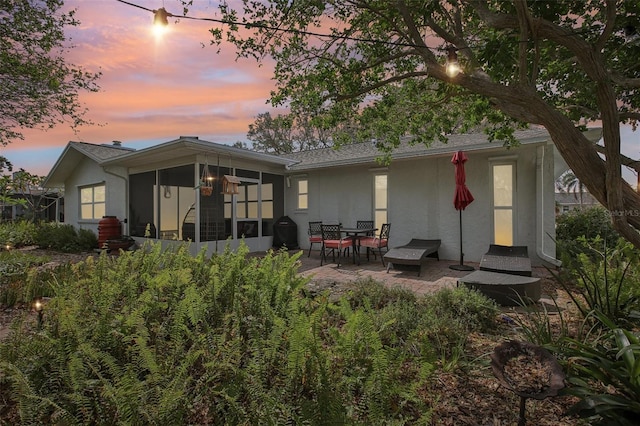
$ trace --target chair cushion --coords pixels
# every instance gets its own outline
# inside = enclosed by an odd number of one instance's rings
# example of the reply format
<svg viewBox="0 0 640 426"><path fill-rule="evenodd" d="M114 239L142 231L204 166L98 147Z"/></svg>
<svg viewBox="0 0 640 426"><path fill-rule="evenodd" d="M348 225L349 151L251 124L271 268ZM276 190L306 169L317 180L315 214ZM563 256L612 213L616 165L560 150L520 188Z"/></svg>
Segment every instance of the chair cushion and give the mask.
<svg viewBox="0 0 640 426"><path fill-rule="evenodd" d="M388 243L388 239L382 239L370 237L366 237L361 239L360 240L360 245L362 246L376 248L383 247L387 247Z"/></svg>
<svg viewBox="0 0 640 426"><path fill-rule="evenodd" d="M310 237L309 238L309 242L313 243L322 242L322 237L320 236L312 236Z"/></svg>
<svg viewBox="0 0 640 426"><path fill-rule="evenodd" d="M342 239L340 240L324 240L324 244L326 248L340 248L349 247L353 245L353 241L350 239Z"/></svg>

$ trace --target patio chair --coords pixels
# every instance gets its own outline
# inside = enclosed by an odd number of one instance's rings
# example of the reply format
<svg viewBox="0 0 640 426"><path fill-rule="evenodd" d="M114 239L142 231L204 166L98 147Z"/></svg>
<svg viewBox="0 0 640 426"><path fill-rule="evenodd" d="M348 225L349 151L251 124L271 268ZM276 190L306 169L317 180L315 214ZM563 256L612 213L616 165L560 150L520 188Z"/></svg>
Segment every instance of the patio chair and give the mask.
<svg viewBox="0 0 640 426"><path fill-rule="evenodd" d="M364 229L373 228L375 227L374 222L373 220L358 220L356 224L356 228L359 229ZM371 237L375 236L374 232L370 232L365 236L371 236Z"/></svg>
<svg viewBox="0 0 640 426"><path fill-rule="evenodd" d="M310 221L308 224L309 246L309 250L308 257L310 257L312 247L314 243L322 244L322 231L321 227L322 223L321 221Z"/></svg>
<svg viewBox="0 0 640 426"><path fill-rule="evenodd" d="M382 261L383 267L385 266L384 257L382 253L382 248L385 248L388 252L388 241L390 234L390 223L386 223L382 225L382 227L379 236L375 237L363 237L359 239L359 247L366 247L367 251L367 259L369 259L369 255L370 251L374 253L374 259L376 256L375 249L377 249Z"/></svg>
<svg viewBox="0 0 640 426"><path fill-rule="evenodd" d="M531 261L528 255L528 251L527 246L509 246L490 244L489 249L482 257L480 262L479 269L483 271L504 273L508 274L526 276L530 277L532 273Z"/></svg>
<svg viewBox="0 0 640 426"><path fill-rule="evenodd" d="M330 250L333 258L333 262L336 262L336 251L337 249L338 259L337 266L340 267L340 257L342 253L353 245L353 240L350 238L342 238L341 225L326 225L322 224L321 227L322 237L321 260L321 266L323 265L323 261L326 260L327 251Z"/></svg>
<svg viewBox="0 0 640 426"><path fill-rule="evenodd" d="M387 268L387 274L392 266L396 269L405 268L417 268L418 272L418 276L421 276L422 264L429 258L434 258L439 260L439 255L438 250L441 244L441 240L437 239L432 240L416 239L411 239L411 241L405 245L393 248L387 252L384 256L388 263Z"/></svg>

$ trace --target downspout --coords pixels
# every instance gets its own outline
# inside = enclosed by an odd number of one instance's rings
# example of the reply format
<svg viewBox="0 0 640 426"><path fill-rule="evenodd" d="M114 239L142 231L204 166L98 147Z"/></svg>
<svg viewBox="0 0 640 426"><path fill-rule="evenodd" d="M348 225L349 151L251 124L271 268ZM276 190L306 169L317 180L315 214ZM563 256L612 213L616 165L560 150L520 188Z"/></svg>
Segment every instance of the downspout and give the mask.
<svg viewBox="0 0 640 426"><path fill-rule="evenodd" d="M537 162L536 166L537 178L537 193L540 208L536 223L537 230L536 235L536 255L542 260L556 267L561 266L562 262L546 252L546 248L545 240L552 238L547 235L545 226L547 221L546 208L546 192L545 183L546 169L549 165L544 163L547 157L549 149L545 146L539 146L537 149ZM550 166L553 167L553 163Z"/></svg>
<svg viewBox="0 0 640 426"><path fill-rule="evenodd" d="M123 222L125 226L124 225L123 235L129 235L129 224L128 220L129 206L129 193L128 176L122 176L116 173L110 171L105 167L102 168L106 173L119 178L123 179L125 186L125 215L128 217L123 218Z"/></svg>

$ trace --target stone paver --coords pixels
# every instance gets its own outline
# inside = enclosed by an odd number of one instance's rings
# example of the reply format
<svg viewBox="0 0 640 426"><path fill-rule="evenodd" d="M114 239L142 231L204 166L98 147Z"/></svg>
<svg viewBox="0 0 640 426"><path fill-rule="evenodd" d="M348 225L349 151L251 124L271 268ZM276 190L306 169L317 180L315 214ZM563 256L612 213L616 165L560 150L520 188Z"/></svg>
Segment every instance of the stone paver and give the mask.
<svg viewBox="0 0 640 426"><path fill-rule="evenodd" d="M335 263L330 263L320 266L320 256L319 251L312 251L311 256L307 258L307 252L299 259L302 261L301 274L315 280L335 281L339 283L365 279L369 277L390 287L401 287L411 290L420 295L436 291L446 287L456 287L458 278L470 273L466 271L458 271L450 269L449 265L456 264L456 261L428 259L423 266L421 276L417 277L417 272L396 270L392 269L388 272L382 265L380 258L367 260L363 258L360 265L354 264L350 258L338 268ZM467 263L477 269L478 265L473 263Z"/></svg>

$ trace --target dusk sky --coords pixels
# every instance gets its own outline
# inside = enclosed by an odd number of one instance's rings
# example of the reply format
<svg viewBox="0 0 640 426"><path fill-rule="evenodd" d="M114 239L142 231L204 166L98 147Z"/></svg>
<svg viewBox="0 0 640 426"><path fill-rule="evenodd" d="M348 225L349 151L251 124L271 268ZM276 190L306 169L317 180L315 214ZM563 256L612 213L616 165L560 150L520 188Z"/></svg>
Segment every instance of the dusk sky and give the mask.
<svg viewBox="0 0 640 426"><path fill-rule="evenodd" d="M69 54L69 62L103 74L99 81L101 92L81 94L80 100L89 108L88 117L98 125L80 128L76 135L69 126L61 125L47 131L36 130L24 131L25 139L15 141L0 150L13 164L15 169L23 168L32 173L46 176L68 142L110 143L119 139L126 146L138 149L175 139L182 135L196 136L214 142L231 144L239 140L245 141L248 128L258 114L273 110L266 102L273 87L272 68L266 65L259 67L255 60L243 59L236 61L235 48L229 44L223 44L218 55L216 46L209 46L211 22L169 19L168 33L158 39L152 32L153 13L112 0L65 0L65 9L76 9L81 25L69 31L74 47ZM195 17L219 18L216 0L195 0L189 14ZM182 8L178 0L132 0L137 4L153 10L163 6L169 12L180 15Z"/></svg>
<svg viewBox="0 0 640 426"><path fill-rule="evenodd" d="M113 0L65 0L65 9L76 9L81 25L67 32L74 46L69 55L69 62L93 72L102 72L100 92L80 95L80 101L90 109L87 116L97 125L81 127L76 134L66 124L47 131L35 130L25 131L25 140L18 140L0 149L0 153L13 163L15 170L21 168L38 175L47 175L69 140L105 144L119 139L125 146L139 149L175 139L182 135L198 136L202 139L230 145L237 141L245 141L248 128L258 114L273 110L266 102L273 87L271 64L258 65L255 60L236 58L234 45L223 43L217 55L217 46L209 46L211 22L169 19L168 32L159 39L152 33L153 13ZM189 13L191 17L218 18L218 0L195 0ZM634 159L640 159L640 133L625 127L623 131L623 153ZM181 15L182 8L179 0L133 0L130 2L152 9L163 7L170 13ZM635 175L623 167L626 179L635 183Z"/></svg>

